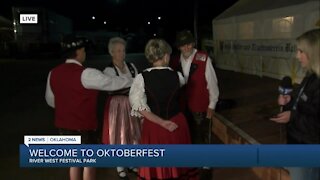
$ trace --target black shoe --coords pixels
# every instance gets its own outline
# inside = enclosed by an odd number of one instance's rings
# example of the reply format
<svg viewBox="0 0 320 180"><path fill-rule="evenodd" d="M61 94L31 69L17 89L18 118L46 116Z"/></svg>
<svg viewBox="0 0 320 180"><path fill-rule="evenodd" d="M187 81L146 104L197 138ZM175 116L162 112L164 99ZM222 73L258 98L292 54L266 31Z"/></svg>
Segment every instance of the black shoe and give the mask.
<svg viewBox="0 0 320 180"><path fill-rule="evenodd" d="M138 169L136 168L128 168L128 172L131 173L135 174L136 176L138 173Z"/></svg>

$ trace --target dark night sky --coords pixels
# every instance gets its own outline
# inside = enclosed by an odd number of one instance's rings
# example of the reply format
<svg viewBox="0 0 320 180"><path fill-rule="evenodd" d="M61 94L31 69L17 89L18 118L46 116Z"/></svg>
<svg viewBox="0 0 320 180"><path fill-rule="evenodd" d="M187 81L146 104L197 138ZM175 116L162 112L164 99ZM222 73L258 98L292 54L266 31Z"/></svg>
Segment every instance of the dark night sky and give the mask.
<svg viewBox="0 0 320 180"><path fill-rule="evenodd" d="M212 19L234 4L237 0L152 0L91 0L87 1L47 0L2 0L0 8L0 15L4 16L11 20L11 6L24 7L44 7L57 13L72 19L74 30L97 30L101 29L113 31L131 32L135 32L140 28L144 28L145 31L152 31L157 28L161 27L165 32L169 38L173 38L174 34L178 31L185 29L193 30L194 14L195 1L197 1L198 7L196 11L198 14L198 27L208 26L210 29ZM161 21L157 20L158 15L162 17ZM151 25L147 25L147 21L151 21ZM93 22L92 16L97 17ZM106 26L102 23L106 21ZM173 33L169 35L168 33Z"/></svg>

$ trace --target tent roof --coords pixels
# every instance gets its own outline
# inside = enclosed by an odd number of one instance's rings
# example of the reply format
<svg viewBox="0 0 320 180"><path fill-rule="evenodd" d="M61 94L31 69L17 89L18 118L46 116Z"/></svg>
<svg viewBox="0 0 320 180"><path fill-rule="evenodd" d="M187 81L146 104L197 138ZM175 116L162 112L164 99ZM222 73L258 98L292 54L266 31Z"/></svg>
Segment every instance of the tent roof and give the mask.
<svg viewBox="0 0 320 180"><path fill-rule="evenodd" d="M217 17L216 16L215 20L222 19L234 16L253 13L263 10L269 10L293 5L302 4L311 1L319 1L317 0L278 0L274 1L266 0L240 0L232 6Z"/></svg>

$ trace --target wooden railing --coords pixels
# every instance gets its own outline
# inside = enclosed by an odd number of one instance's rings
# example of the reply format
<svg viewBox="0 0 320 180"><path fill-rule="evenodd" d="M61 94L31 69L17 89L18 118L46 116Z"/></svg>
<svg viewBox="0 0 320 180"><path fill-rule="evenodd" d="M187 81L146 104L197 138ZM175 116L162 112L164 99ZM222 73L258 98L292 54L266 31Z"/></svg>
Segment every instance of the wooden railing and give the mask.
<svg viewBox="0 0 320 180"><path fill-rule="evenodd" d="M255 138L251 136L238 127L233 123L225 118L221 115L217 113L216 113L212 120L212 133L213 133L225 144L260 144ZM290 180L289 176L288 171L283 168L265 167L251 167L252 170L260 180Z"/></svg>

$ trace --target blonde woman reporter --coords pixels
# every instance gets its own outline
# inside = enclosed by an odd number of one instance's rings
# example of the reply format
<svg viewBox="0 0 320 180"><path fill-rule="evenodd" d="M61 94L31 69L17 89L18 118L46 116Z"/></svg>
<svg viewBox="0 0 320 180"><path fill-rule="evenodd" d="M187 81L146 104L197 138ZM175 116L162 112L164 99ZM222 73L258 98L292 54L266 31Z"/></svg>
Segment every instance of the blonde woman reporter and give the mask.
<svg viewBox="0 0 320 180"><path fill-rule="evenodd" d="M280 95L278 99L278 104L284 106L284 111L280 113L275 117L270 120L280 123L285 123L287 126L287 144L320 144L320 76L320 29L314 29L304 33L297 38L297 54L296 56L300 62L301 66L306 70L306 75L297 90L292 96L288 95ZM320 173L319 168L288 168L292 180L316 180L320 179Z"/></svg>

